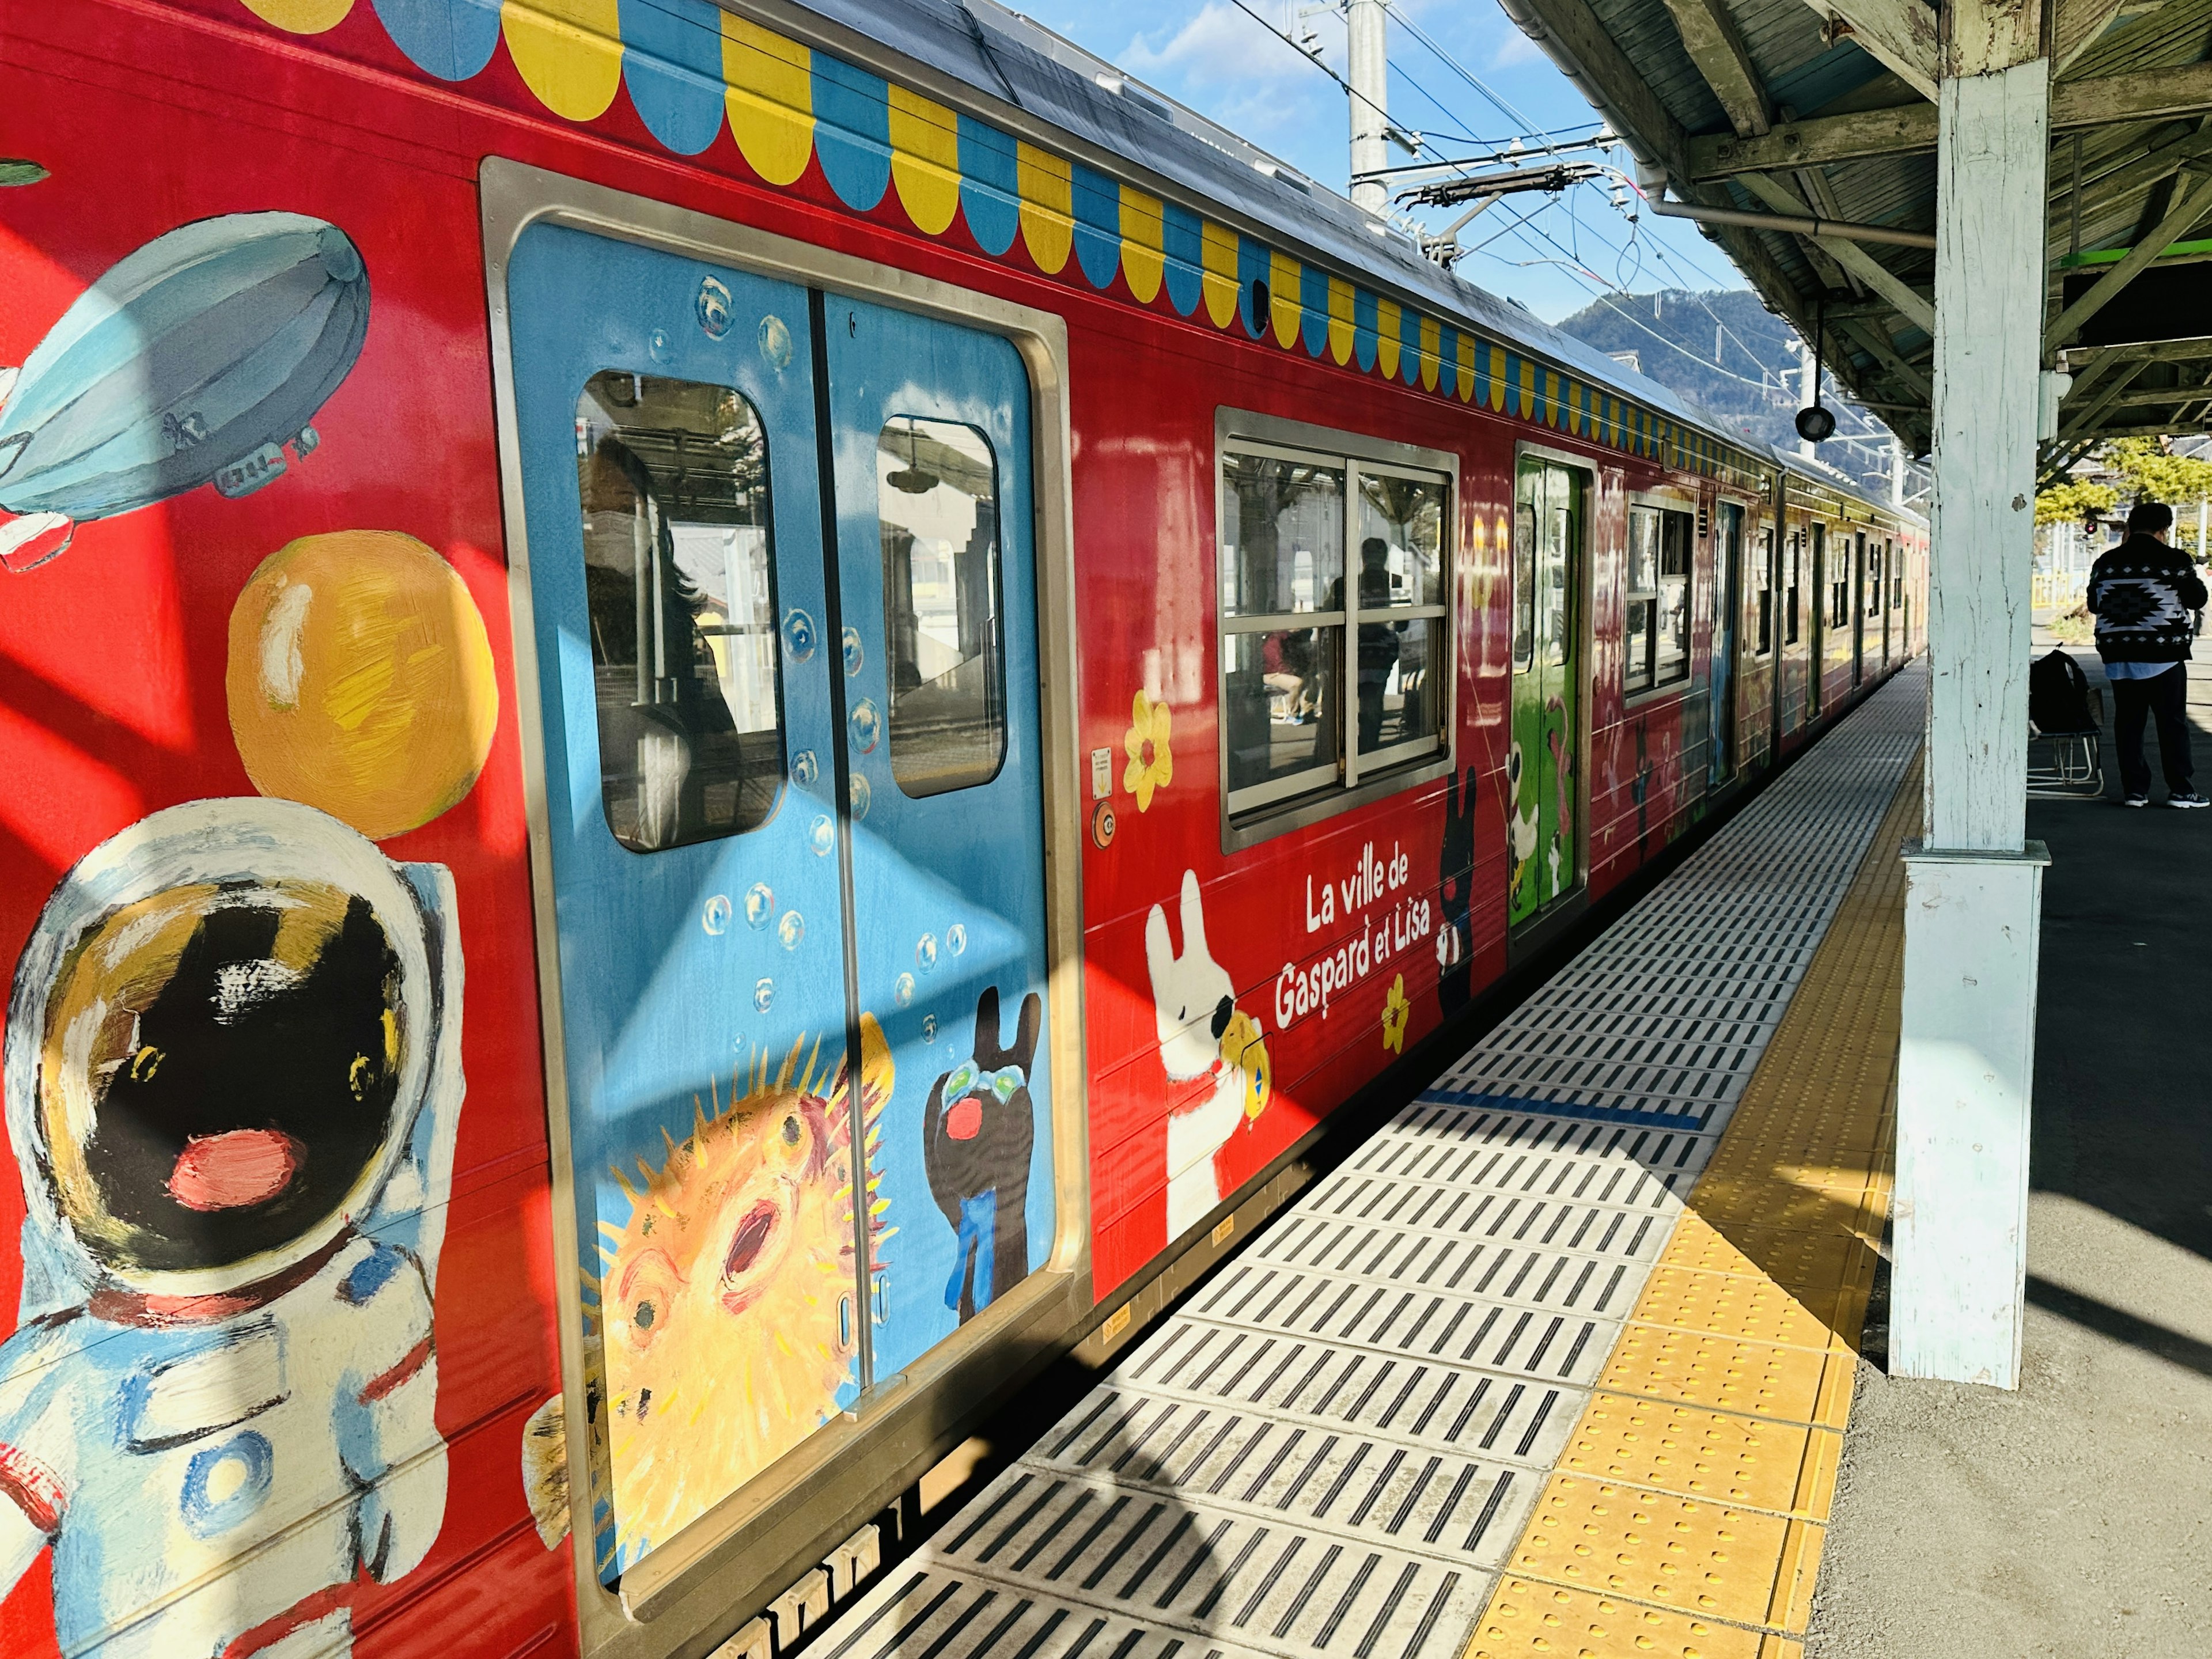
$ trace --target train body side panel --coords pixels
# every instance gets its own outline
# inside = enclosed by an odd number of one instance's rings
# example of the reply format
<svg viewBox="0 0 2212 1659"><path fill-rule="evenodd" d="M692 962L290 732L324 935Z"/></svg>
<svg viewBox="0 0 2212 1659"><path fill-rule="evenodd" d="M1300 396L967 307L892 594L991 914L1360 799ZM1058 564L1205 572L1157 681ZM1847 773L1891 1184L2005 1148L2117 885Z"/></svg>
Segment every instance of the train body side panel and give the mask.
<svg viewBox="0 0 2212 1659"><path fill-rule="evenodd" d="M1438 337L1211 322L1212 289L1172 315L1147 289L1142 257L1086 288L1076 277L1111 240L1096 200L1007 228L1014 207L865 135L867 86L802 73L819 131L723 101L710 64L674 79L484 6L351 7L188 0L166 9L83 1L0 20L0 156L33 159L48 176L0 197L0 363L25 372L0 407L0 458L32 414L0 480L0 537L52 562L0 578L0 951L17 969L7 1037L8 1138L21 1177L1 1188L0 1345L0 1437L17 1487L52 1504L0 1503L0 1558L27 1564L0 1591L0 1651L199 1656L310 1630L367 1655L572 1651L579 1642L566 1504L541 1446L561 1375L550 1142L526 775L503 522L477 178L485 157L503 156L1056 315L1066 325L1079 777L1114 819L1080 848L1092 1285L1104 1300L1172 1246L1168 1175L1194 1144L1223 1202L1509 969L1511 535L1517 455L1531 443L1588 474L1571 811L1587 897L1612 892L1711 808L1705 708L1714 637L1712 544L1699 544L1691 679L1632 704L1622 698L1624 555L1632 492L1710 489L1679 447L1625 440L1637 412L1564 411L1559 379L1485 343L1457 355ZM1451 772L1231 854L1224 852L1215 418L1229 407L1453 456ZM1767 660L1738 655L1735 786L1810 738L1808 687L1823 672L1822 720L1850 699L1848 629L1822 665L1780 635ZM179 1364L279 1379L234 1418L156 1382ZM1236 1051L1189 1058L1168 1014L1226 1000ZM135 1097L168 1137L119 1152L82 1127ZM929 1192L884 1190L885 1225L941 1225ZM1907 567L1902 637L1925 639L1923 536ZM701 1079L716 1121L736 1079ZM724 52L763 49L725 23Z"/></svg>

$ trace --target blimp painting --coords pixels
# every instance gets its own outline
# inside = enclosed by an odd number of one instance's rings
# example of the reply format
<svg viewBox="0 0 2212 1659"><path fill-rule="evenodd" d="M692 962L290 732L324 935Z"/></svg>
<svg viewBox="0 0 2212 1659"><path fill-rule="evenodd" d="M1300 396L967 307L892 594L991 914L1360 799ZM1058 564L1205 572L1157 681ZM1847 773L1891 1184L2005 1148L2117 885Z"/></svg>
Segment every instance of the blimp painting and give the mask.
<svg viewBox="0 0 2212 1659"><path fill-rule="evenodd" d="M182 225L140 246L104 273L64 313L19 368L0 368L0 564L20 572L65 550L79 523L122 514L211 483L224 496L243 496L274 481L319 441L311 421L356 363L368 330L370 292L365 264L353 241L336 225L309 216L272 211L230 215Z"/></svg>

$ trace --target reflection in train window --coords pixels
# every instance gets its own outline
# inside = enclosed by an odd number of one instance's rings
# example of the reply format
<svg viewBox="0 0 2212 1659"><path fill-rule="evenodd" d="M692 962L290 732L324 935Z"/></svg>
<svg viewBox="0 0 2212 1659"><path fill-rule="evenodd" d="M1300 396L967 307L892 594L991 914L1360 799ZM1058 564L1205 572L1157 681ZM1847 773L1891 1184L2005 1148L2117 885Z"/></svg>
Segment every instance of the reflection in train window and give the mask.
<svg viewBox="0 0 2212 1659"><path fill-rule="evenodd" d="M1523 501L1516 507L1512 555L1513 624L1511 653L1514 667L1525 668L1533 664L1534 646L1536 521L1534 507Z"/></svg>
<svg viewBox="0 0 2212 1659"><path fill-rule="evenodd" d="M1232 818L1361 783L1448 752L1449 478L1358 456L1351 447L1317 453L1240 440L1220 453L1219 562L1224 781Z"/></svg>
<svg viewBox="0 0 2212 1659"><path fill-rule="evenodd" d="M773 811L784 773L766 440L757 412L740 393L723 386L607 369L591 377L576 404L575 435L586 593L598 714L603 807L610 830L624 847L643 854L739 833L762 824Z"/></svg>
<svg viewBox="0 0 2212 1659"><path fill-rule="evenodd" d="M878 506L890 699L889 736L892 775L905 795L927 797L989 782L1005 762L1006 735L995 466L987 439L971 426L900 416L882 428L878 447Z"/></svg>
<svg viewBox="0 0 2212 1659"><path fill-rule="evenodd" d="M1632 696L1688 678L1692 520L1688 513L1637 505L1630 508L1627 583L1625 612L1624 690Z"/></svg>
<svg viewBox="0 0 2212 1659"><path fill-rule="evenodd" d="M1765 657L1772 650L1774 629L1775 530L1771 526L1761 529L1759 551L1753 572L1756 600L1756 640L1754 656Z"/></svg>

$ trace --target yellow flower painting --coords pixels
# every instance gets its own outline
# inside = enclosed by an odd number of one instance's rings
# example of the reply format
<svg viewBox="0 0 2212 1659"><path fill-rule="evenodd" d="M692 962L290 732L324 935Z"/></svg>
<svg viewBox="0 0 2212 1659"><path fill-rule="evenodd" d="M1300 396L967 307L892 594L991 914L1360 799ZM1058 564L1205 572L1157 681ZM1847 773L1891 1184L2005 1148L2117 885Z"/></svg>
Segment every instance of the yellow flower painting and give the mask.
<svg viewBox="0 0 2212 1659"><path fill-rule="evenodd" d="M1123 776L1123 787L1135 794L1139 812L1148 811L1155 791L1167 787L1172 780L1172 759L1170 738L1171 719L1170 708L1164 702L1152 702L1141 689L1133 696L1133 724L1125 735L1125 748L1129 760Z"/></svg>
<svg viewBox="0 0 2212 1659"><path fill-rule="evenodd" d="M1411 1012L1411 1005L1405 993L1404 976L1401 973L1395 976L1389 990L1382 1018L1382 1036L1383 1045L1393 1052L1401 1054L1405 1034Z"/></svg>

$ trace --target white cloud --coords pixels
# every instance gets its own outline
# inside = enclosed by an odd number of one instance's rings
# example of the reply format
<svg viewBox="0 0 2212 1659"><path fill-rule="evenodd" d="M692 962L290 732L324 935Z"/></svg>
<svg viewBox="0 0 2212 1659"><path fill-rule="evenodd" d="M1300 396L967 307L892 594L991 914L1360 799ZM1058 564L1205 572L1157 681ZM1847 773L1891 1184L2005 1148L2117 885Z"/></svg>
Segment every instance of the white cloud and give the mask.
<svg viewBox="0 0 2212 1659"><path fill-rule="evenodd" d="M1502 31L1496 48L1491 57L1490 66L1494 69L1505 69L1540 60L1544 56L1536 43L1516 27Z"/></svg>
<svg viewBox="0 0 2212 1659"><path fill-rule="evenodd" d="M1121 59L1126 70L1148 79L1179 80L1194 86L1220 87L1237 83L1301 86L1321 78L1311 64L1302 64L1296 52L1281 40L1269 40L1269 27L1279 28L1294 9L1263 3L1254 6L1268 26L1224 0L1212 0L1181 27L1133 37ZM1320 25L1324 61L1340 70L1341 29L1332 42L1327 20L1314 20Z"/></svg>

